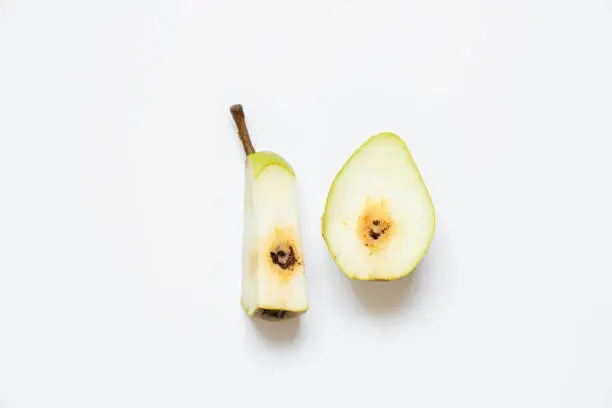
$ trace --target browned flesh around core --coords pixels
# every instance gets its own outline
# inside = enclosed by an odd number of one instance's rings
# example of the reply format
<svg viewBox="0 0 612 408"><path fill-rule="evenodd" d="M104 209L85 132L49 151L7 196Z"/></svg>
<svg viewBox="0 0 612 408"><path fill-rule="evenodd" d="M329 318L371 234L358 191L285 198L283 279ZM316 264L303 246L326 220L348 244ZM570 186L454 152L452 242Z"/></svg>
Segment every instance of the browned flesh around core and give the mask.
<svg viewBox="0 0 612 408"><path fill-rule="evenodd" d="M272 234L266 246L269 265L271 271L278 274L286 279L290 279L293 275L301 270L303 265L298 238L292 228L276 229Z"/></svg>
<svg viewBox="0 0 612 408"><path fill-rule="evenodd" d="M368 200L365 204L359 218L357 231L358 237L362 243L372 251L382 250L387 246L393 234L393 221L385 200L374 201Z"/></svg>

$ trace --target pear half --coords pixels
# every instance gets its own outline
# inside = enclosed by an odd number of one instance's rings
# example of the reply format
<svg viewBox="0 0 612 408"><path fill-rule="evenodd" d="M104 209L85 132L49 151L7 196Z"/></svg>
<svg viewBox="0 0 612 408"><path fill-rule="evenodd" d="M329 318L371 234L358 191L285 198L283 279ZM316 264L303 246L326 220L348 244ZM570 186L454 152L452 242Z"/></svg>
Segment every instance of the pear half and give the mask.
<svg viewBox="0 0 612 408"><path fill-rule="evenodd" d="M298 316L308 310L304 257L301 237L297 183L294 171L287 161L278 154L271 152L255 152L248 136L241 107L234 105L231 112L237 122L246 153L244 204L243 250L243 269L241 303L246 313L252 317L257 317L267 320L284 320Z"/></svg>
<svg viewBox="0 0 612 408"><path fill-rule="evenodd" d="M350 278L360 280L394 280L407 275L418 265L428 250L435 231L435 214L432 200L419 171L404 141L394 133L384 132L371 137L350 157L336 176L329 191L322 221L322 234L328 249L338 267Z"/></svg>

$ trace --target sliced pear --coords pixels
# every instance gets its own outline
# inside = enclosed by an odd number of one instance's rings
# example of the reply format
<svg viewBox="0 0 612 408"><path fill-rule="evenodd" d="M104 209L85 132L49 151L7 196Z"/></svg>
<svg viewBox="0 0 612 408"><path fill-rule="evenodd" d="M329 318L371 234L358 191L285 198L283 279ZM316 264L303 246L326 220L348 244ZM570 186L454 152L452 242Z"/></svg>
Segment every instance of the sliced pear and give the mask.
<svg viewBox="0 0 612 408"><path fill-rule="evenodd" d="M327 199L322 222L322 234L328 249L338 267L350 278L360 280L394 280L407 275L418 265L429 249L435 231L435 215L433 203L419 171L404 141L393 133L385 132L373 136L354 152L333 180Z"/></svg>
<svg viewBox="0 0 612 408"><path fill-rule="evenodd" d="M241 302L245 311L249 316L270 320L284 320L295 317L307 311L309 307L307 294L303 248L301 237L297 183L295 174L289 163L278 154L271 152L255 152L250 139L244 118L244 113L241 105L233 105L230 109L238 128L246 155L243 254L243 269Z"/></svg>

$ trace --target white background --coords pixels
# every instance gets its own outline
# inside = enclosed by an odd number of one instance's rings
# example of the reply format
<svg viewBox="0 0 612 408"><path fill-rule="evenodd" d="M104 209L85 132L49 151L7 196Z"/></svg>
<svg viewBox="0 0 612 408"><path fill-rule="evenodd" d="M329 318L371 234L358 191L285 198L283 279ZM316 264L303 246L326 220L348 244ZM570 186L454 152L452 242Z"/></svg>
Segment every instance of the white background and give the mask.
<svg viewBox="0 0 612 408"><path fill-rule="evenodd" d="M0 408L269 407L553 407L612 408L612 214L610 139L612 135L612 2L608 0L542 0L274 1L200 0L156 1L0 0ZM405 138L430 190L439 217L435 239L421 267L408 278L392 283L352 283L333 264L320 237L320 219L331 179L355 148L379 131L393 131ZM228 110L231 103L243 103L256 148L279 152L291 162L298 174L311 308L302 320L278 324L252 324L239 306L244 157Z"/></svg>

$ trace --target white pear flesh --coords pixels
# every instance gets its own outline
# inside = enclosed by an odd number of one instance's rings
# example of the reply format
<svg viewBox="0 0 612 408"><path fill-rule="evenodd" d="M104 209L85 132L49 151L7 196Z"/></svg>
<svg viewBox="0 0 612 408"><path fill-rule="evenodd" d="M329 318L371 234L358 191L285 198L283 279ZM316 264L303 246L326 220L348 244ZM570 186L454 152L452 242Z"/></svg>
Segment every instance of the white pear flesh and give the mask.
<svg viewBox="0 0 612 408"><path fill-rule="evenodd" d="M301 237L297 181L292 168L280 155L268 152L258 152L247 156L246 162L244 233L242 296L242 305L248 315L270 320L282 320L294 317L307 311L308 307L303 248Z"/></svg>
<svg viewBox="0 0 612 408"><path fill-rule="evenodd" d="M338 267L350 278L360 280L394 280L407 275L418 265L429 249L434 233L436 220L432 200L419 171L404 141L396 134L385 132L371 137L350 157L336 176L330 188L322 221L322 234L331 255Z"/></svg>

